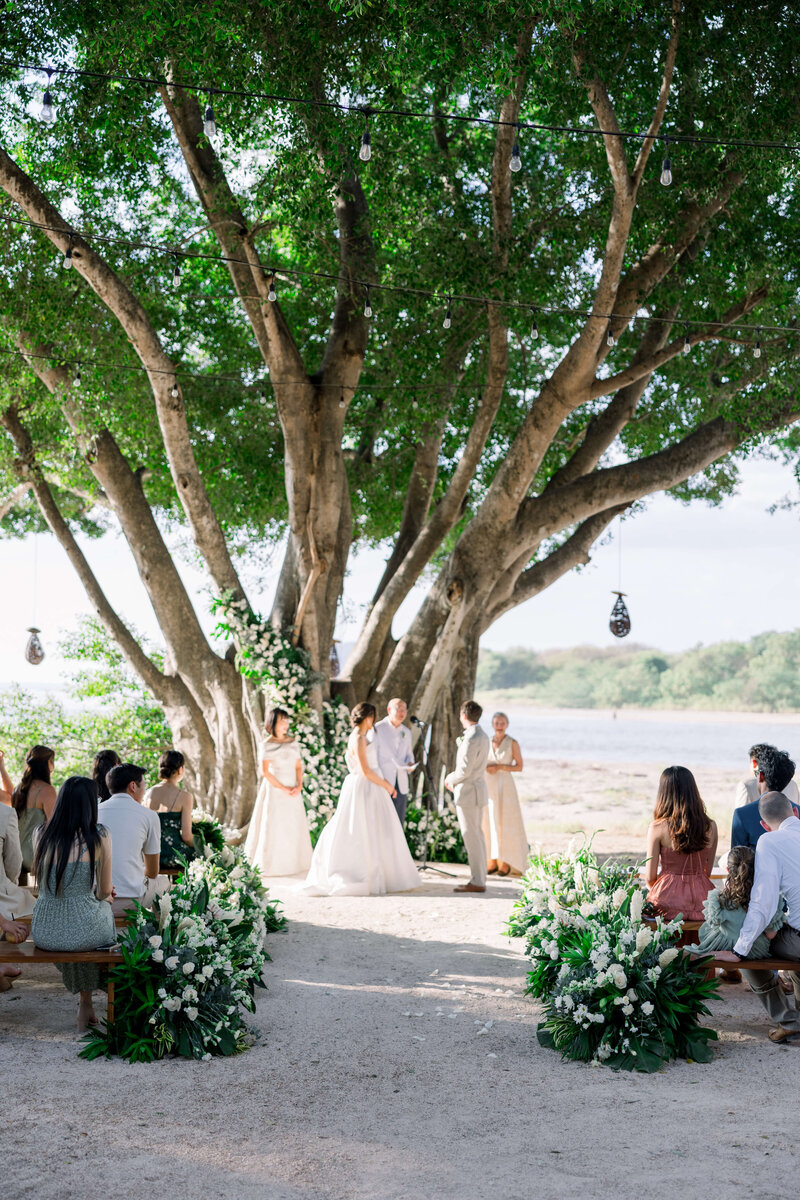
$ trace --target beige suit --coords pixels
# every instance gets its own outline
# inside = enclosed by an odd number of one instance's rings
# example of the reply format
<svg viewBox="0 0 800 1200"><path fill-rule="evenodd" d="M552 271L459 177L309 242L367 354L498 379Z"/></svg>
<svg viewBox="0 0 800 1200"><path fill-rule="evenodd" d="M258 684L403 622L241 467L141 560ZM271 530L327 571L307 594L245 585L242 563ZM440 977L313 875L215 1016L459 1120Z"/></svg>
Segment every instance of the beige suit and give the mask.
<svg viewBox="0 0 800 1200"><path fill-rule="evenodd" d="M477 724L467 728L463 736L459 741L456 765L450 780L453 788L459 823L467 852L471 874L471 883L477 886L486 886L487 850L482 828L483 811L488 802L488 794L485 771L489 755L490 745L488 736Z"/></svg>
<svg viewBox="0 0 800 1200"><path fill-rule="evenodd" d="M7 919L31 915L33 908L33 897L31 891L18 887L17 880L22 869L22 855L19 837L17 813L13 808L4 804L0 804L0 914Z"/></svg>
<svg viewBox="0 0 800 1200"><path fill-rule="evenodd" d="M736 788L734 809L751 802L759 801L758 782L754 776L738 783ZM792 779L783 790L783 794L787 796L791 803L800 807L800 791L796 782Z"/></svg>

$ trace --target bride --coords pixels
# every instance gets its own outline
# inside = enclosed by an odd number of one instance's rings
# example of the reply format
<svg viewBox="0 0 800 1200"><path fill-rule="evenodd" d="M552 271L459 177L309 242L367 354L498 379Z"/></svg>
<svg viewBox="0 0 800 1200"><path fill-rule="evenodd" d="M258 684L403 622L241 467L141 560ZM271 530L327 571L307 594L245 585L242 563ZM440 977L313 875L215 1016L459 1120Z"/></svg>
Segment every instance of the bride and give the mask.
<svg viewBox="0 0 800 1200"><path fill-rule="evenodd" d="M361 703L352 710L350 718L353 729L348 742L346 761L349 769L335 813L324 829L315 848L304 890L314 895L365 895L404 891L418 887L420 881L395 809L391 801L394 790L379 771L376 745L365 740L374 723L377 709L369 703Z"/></svg>

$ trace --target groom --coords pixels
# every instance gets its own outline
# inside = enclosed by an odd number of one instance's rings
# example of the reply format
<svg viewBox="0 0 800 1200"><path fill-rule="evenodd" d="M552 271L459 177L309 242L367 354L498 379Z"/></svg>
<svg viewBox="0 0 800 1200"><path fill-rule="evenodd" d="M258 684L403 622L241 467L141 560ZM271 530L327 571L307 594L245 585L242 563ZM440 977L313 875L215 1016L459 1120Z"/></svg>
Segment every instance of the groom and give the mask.
<svg viewBox="0 0 800 1200"><path fill-rule="evenodd" d="M482 827L483 810L488 803L488 794L485 773L490 747L489 739L478 723L483 709L472 699L461 705L460 718L464 733L458 740L458 750L455 770L445 777L445 787L453 792L460 826L468 857L471 875L470 883L453 888L458 893L485 893L487 866L487 852Z"/></svg>

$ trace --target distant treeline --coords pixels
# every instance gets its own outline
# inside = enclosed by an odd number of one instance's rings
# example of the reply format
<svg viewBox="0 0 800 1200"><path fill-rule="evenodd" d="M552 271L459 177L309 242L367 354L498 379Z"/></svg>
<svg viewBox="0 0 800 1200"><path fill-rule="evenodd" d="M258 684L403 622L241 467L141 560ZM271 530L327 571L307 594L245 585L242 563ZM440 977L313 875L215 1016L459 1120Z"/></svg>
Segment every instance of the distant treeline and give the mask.
<svg viewBox="0 0 800 1200"><path fill-rule="evenodd" d="M511 698L546 706L578 708L648 707L786 712L800 709L800 631L785 633L763 633L746 642L723 642L671 655L635 644L605 649L587 646L538 653L521 648L502 653L484 651L480 654L477 677L477 691L505 692Z"/></svg>

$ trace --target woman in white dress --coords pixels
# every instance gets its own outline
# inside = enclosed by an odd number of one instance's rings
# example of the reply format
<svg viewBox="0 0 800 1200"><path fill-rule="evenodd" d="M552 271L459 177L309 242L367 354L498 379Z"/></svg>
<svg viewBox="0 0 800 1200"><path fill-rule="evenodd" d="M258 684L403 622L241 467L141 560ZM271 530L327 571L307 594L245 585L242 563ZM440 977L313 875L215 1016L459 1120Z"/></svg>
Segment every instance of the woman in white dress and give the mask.
<svg viewBox="0 0 800 1200"><path fill-rule="evenodd" d="M523 770L523 760L518 742L507 734L509 719L504 713L496 713L491 721L494 729L486 771L489 805L484 809L483 830L489 852L488 873L504 876L511 874L520 875L526 869L529 849L516 787L512 775Z"/></svg>
<svg viewBox="0 0 800 1200"><path fill-rule="evenodd" d="M394 789L383 777L379 768L376 744L366 741L366 734L373 726L377 712L372 704L361 703L352 710L350 719L354 728L349 738L346 757L349 773L344 782L337 808L318 840L304 890L314 895L361 896L410 890L419 886L420 881L392 800Z"/></svg>
<svg viewBox="0 0 800 1200"><path fill-rule="evenodd" d="M296 740L289 735L290 720L288 712L280 708L273 708L265 724L266 740L262 743L260 753L262 778L245 844L245 853L252 864L259 867L264 876L284 876L305 873L311 864L312 850L305 807L302 797L303 768L301 754Z"/></svg>

